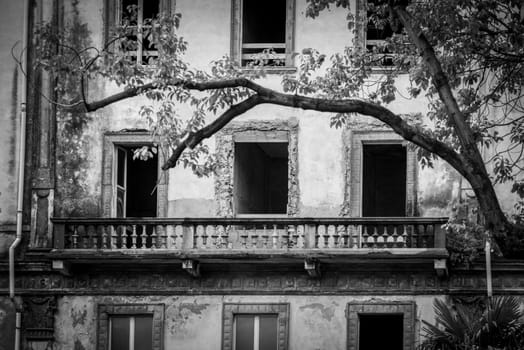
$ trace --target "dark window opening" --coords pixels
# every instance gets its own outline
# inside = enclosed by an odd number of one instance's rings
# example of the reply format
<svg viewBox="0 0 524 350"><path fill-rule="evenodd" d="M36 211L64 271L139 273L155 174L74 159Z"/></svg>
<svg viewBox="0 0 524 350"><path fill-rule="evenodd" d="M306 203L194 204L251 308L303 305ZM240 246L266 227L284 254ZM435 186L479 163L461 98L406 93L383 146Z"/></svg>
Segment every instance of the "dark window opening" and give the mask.
<svg viewBox="0 0 524 350"><path fill-rule="evenodd" d="M127 350L131 349L152 350L153 338L153 315L137 315L135 316L111 316L110 320L111 326L109 345L109 350Z"/></svg>
<svg viewBox="0 0 524 350"><path fill-rule="evenodd" d="M375 8L373 12L368 10L367 15L368 20L367 24L366 41L366 49L371 52L376 49L378 53L384 55L376 62L374 62L375 65L382 66L392 66L394 63L394 52L384 44L386 44L385 40L393 36L394 33L400 33L402 29L402 25L397 22L394 31L390 23L389 9L380 7L387 3L385 0L374 0L372 1L367 1L371 4L374 4Z"/></svg>
<svg viewBox="0 0 524 350"><path fill-rule="evenodd" d="M158 158L156 154L147 160L133 159L135 146L127 147L117 146L117 166L116 211L117 217L156 217L157 211L157 194L156 189L158 174Z"/></svg>
<svg viewBox="0 0 524 350"><path fill-rule="evenodd" d="M266 314L254 315L242 314L240 315L235 315L234 321L235 325L235 336L234 338L236 350L252 350L256 349L263 350L278 350L278 314Z"/></svg>
<svg viewBox="0 0 524 350"><path fill-rule="evenodd" d="M240 143L235 143L234 179L235 199L235 206L237 214L287 214L288 189L288 144L283 142L265 143Z"/></svg>
<svg viewBox="0 0 524 350"><path fill-rule="evenodd" d="M403 338L404 333L403 318L403 314L359 314L359 350L377 350L381 349L396 350L403 350Z"/></svg>
<svg viewBox="0 0 524 350"><path fill-rule="evenodd" d="M157 49L151 42L150 27L151 29L151 20L158 16L160 9L160 0L122 0L121 7L121 23L127 23L128 27L128 31L127 40L121 42L121 48L130 58L134 62L141 64L151 64L158 55Z"/></svg>
<svg viewBox="0 0 524 350"><path fill-rule="evenodd" d="M281 66L285 64L286 34L286 0L267 0L263 1L253 0L243 0L242 11L242 66L259 59L264 59L266 65Z"/></svg>
<svg viewBox="0 0 524 350"><path fill-rule="evenodd" d="M401 217L406 215L406 148L401 145L388 144L390 145L363 145L362 204L362 216L367 217L388 217L397 216Z"/></svg>

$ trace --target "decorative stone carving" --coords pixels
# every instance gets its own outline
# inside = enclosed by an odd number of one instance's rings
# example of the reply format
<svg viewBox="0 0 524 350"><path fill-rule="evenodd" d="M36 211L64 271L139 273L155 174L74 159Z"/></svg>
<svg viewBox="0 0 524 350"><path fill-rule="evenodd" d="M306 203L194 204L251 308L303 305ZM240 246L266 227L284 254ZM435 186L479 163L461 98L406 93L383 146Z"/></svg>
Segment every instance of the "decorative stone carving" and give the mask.
<svg viewBox="0 0 524 350"><path fill-rule="evenodd" d="M22 326L25 331L25 336L27 340L54 340L54 315L57 308L56 296L43 296L41 297L34 297L24 298L24 309L22 322Z"/></svg>

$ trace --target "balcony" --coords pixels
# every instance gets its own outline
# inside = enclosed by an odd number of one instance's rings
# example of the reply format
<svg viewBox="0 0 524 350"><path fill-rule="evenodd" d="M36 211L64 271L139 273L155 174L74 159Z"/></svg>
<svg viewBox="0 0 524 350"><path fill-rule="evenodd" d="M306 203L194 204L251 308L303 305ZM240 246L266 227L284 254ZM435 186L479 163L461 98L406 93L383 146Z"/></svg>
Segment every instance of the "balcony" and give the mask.
<svg viewBox="0 0 524 350"><path fill-rule="evenodd" d="M119 262L124 263L137 259L143 264L162 262L166 263L196 261L214 263L235 261L277 263L303 259L307 261L341 262L394 259L415 261L422 260L444 259L448 255L445 246L445 231L440 227L447 222L447 218L417 218L393 217L351 218L256 218L53 218L53 248L51 252L53 259L75 263Z"/></svg>

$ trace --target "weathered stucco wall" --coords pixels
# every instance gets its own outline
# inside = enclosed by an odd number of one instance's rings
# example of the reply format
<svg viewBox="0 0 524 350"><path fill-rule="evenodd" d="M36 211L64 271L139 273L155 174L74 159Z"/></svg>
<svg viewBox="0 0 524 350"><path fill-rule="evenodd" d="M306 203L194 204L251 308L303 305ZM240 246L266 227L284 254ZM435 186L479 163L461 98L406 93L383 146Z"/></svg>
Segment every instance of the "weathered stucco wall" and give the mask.
<svg viewBox="0 0 524 350"><path fill-rule="evenodd" d="M344 212L344 205L349 199L345 190L348 185L345 142L343 131L329 127L329 114L261 104L236 119L240 123L269 120L285 121L295 117L298 121L298 182L300 186L300 195L298 201L298 216L337 216ZM147 128L147 123L138 116L139 107L147 102L141 98L134 98L114 104L87 116L82 114L82 126L74 128L78 142L74 145L65 136L57 141L66 150L76 147L79 155L74 162L65 162L58 167L59 179L63 182L57 190L58 203L62 210L57 210L58 215L100 215L103 144L102 140L104 132ZM210 62L230 53L231 21L230 0L182 0L177 2L176 11L182 13L181 33L189 42L186 59L199 68L207 69ZM345 10L335 9L324 12L315 20L305 17L306 0L297 0L295 15L295 51L299 52L304 48L313 47L328 55L341 50L352 43L353 35L347 28ZM179 167L169 171L168 204L167 215L176 217L197 216L212 216L219 212L215 188L215 177L198 178L189 170ZM436 162L433 169L418 168L416 208L415 212L425 216L448 215L462 195L461 188L466 187L452 169L443 162ZM103 0L85 2L65 2L69 19L79 15L79 22L87 22L89 31L84 39L99 46L103 38ZM423 99L406 99L400 96L405 94L409 85L408 76L399 77L398 90L398 99L388 106L395 112L405 114L418 112L425 114L427 101ZM96 99L118 91L116 87L100 81L91 83L89 90L89 98ZM267 86L280 90L280 75L270 75L261 82ZM215 139L206 141L214 149ZM509 203L508 196L502 195L504 203ZM189 109L180 107L182 111L189 114Z"/></svg>
<svg viewBox="0 0 524 350"><path fill-rule="evenodd" d="M16 212L17 168L18 152L17 144L19 131L21 86L23 77L18 68L17 64L12 56L11 49L15 55L19 55L22 49L23 23L23 1L3 1L0 16L0 63L0 81L2 85L0 92L0 210L0 258L5 254L13 237Z"/></svg>
<svg viewBox="0 0 524 350"><path fill-rule="evenodd" d="M57 312L55 318L56 340L55 349L96 350L97 332L97 304L165 304L163 335L165 349L173 349L216 350L221 349L222 325L222 309L224 303L290 303L288 344L290 350L310 350L322 349L345 350L347 338L347 321L345 313L347 302L369 302L414 301L416 305L416 328L415 333L418 340L420 330L420 320L434 321L433 304L434 296L382 296L378 297L368 296L204 296L140 297L112 296L101 297L81 296L69 296L59 299Z"/></svg>

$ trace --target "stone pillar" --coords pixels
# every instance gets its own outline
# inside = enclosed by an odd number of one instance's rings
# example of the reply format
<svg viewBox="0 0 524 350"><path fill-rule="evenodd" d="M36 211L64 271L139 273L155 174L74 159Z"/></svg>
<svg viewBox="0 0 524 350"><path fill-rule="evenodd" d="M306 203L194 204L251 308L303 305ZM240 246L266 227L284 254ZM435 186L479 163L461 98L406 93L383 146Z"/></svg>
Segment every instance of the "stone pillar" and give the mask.
<svg viewBox="0 0 524 350"><path fill-rule="evenodd" d="M50 101L55 99L53 78L46 72L42 70L34 73L35 77L33 81L40 89L41 94L35 94L32 109L32 117L33 129L32 138L33 150L32 161L33 165L31 189L31 232L29 244L30 248L50 248L52 240L52 224L50 219L53 215L54 204L55 170L56 108ZM58 16L58 0L41 0L36 2L33 23L52 21L57 26L59 25Z"/></svg>
<svg viewBox="0 0 524 350"><path fill-rule="evenodd" d="M57 307L57 303L56 296L41 296L37 297L28 297L23 300L24 309L22 317L22 325L24 341L28 349L39 350L52 349L52 344L54 340L54 318Z"/></svg>

